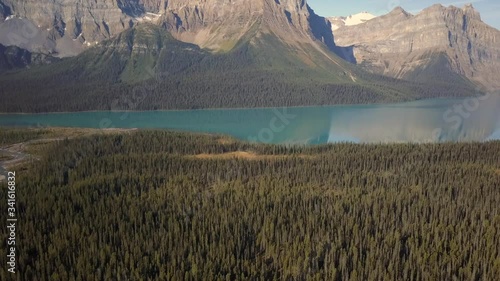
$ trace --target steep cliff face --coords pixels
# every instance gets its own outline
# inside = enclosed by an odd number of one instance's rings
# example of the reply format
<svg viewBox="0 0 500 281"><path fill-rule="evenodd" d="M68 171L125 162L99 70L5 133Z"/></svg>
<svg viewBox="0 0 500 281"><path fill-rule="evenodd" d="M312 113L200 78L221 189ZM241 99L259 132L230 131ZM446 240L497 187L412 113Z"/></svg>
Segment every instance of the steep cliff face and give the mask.
<svg viewBox="0 0 500 281"><path fill-rule="evenodd" d="M31 29L30 36L25 36L14 29L9 32L13 33L17 33L21 39L28 40L33 40L33 34L42 35L54 43L53 49L48 49L44 51L48 52L59 53L63 56L74 55L80 52L79 48L72 45L89 46L115 35L130 27L132 18L124 12L129 8L118 4L124 1L103 0L2 0L0 4L8 13L4 13L3 19L9 13L11 18L24 19L30 21L20 29ZM10 42L2 36L1 43L7 44ZM1 24L6 25L8 20ZM32 24L35 28L28 26Z"/></svg>
<svg viewBox="0 0 500 281"><path fill-rule="evenodd" d="M161 21L163 25L171 32L173 36L182 41L196 44L204 48L228 50L232 49L241 37L247 33L254 25L260 21L263 8L263 1L241 0L229 1L225 0L203 1L192 1L172 0L167 3L164 10L159 11L162 16Z"/></svg>
<svg viewBox="0 0 500 281"><path fill-rule="evenodd" d="M406 78L411 79L416 71L420 73L431 65L435 65L437 59L443 65L439 67L441 71L445 69L465 77L477 83L490 89L500 89L500 82L496 74L500 68L500 32L481 21L479 13L470 5L460 8L452 6L446 7L439 5L434 5L413 16L399 7L386 15L371 20L367 23L353 26L345 26L334 31L335 41L338 46L352 46L357 63L374 72L383 74L398 78Z"/></svg>
<svg viewBox="0 0 500 281"><path fill-rule="evenodd" d="M10 8L12 14L20 17L29 19L36 25L43 29L55 29L61 37L66 35L74 39L83 33L85 34L87 40L92 41L101 40L119 32L128 27L128 19L118 4L124 1L106 0L56 0L52 1L44 0L3 0L4 5Z"/></svg>
<svg viewBox="0 0 500 281"><path fill-rule="evenodd" d="M304 42L310 40L313 36L314 27L311 26L311 20L314 15L307 5L305 0L234 0L194 1L172 0L165 4L165 9L157 12L163 15L161 19L165 27L169 29L175 37L183 41L194 43L203 47L218 50L228 50L232 48L245 36L258 36L264 34L272 33L286 42ZM326 28L328 24L324 19L323 23Z"/></svg>

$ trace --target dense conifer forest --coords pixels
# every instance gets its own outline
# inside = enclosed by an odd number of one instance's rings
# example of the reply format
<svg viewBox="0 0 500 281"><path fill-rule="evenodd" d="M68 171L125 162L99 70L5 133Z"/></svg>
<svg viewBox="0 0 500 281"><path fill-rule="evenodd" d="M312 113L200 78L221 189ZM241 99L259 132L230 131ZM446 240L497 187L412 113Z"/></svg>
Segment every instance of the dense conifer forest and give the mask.
<svg viewBox="0 0 500 281"><path fill-rule="evenodd" d="M456 85L427 85L385 78L378 83L351 83L328 82L292 77L286 72L261 70L198 72L202 70L193 71L189 76L178 75L174 77L163 74L143 82L137 82L132 84L113 81L105 72L100 78L87 79L76 73L43 75L43 72L50 73L51 69L40 68L40 74L17 73L0 76L0 95L3 99L0 105L0 112L32 112L36 113L45 112L108 110L160 110L214 108L240 108L329 105L344 104L361 104L402 102L420 99L444 97L465 97L477 94L473 89ZM305 69L297 72L307 73Z"/></svg>
<svg viewBox="0 0 500 281"><path fill-rule="evenodd" d="M187 134L158 131L133 132L66 139L38 147L36 160L17 169L19 221L18 238L19 271L13 280L344 280L498 280L500 270L500 142L420 145L413 144L373 145L342 144L304 147L248 144L219 136ZM0 137L1 146L39 137L41 133L30 132L28 136L17 130L1 130ZM2 202L6 201L6 184L0 184ZM0 280L11 280L12 275L1 270ZM1 254L0 263L6 265L6 254ZM0 212L0 221L6 221L6 212Z"/></svg>

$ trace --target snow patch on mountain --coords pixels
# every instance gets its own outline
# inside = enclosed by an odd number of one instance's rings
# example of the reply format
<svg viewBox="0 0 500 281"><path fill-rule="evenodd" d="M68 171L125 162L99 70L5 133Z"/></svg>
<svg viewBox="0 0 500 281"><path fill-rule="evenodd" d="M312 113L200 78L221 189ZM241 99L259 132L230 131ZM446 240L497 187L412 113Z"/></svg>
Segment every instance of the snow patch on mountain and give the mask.
<svg viewBox="0 0 500 281"><path fill-rule="evenodd" d="M363 12L356 14L345 17L332 17L328 18L332 25L332 30L336 30L341 27L344 26L351 26L361 24L366 22L374 18L376 18L376 16L370 13L366 12Z"/></svg>
<svg viewBox="0 0 500 281"><path fill-rule="evenodd" d="M162 15L163 14L159 14L149 12L145 13L142 17L139 17L133 18L139 22L147 21L148 22L157 22L160 18Z"/></svg>

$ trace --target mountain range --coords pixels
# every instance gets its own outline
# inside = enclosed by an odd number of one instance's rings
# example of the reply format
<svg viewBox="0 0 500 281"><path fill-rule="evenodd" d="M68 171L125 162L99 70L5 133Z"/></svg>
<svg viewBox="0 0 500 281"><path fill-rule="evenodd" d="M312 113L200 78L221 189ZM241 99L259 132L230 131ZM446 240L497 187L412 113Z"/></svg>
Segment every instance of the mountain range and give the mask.
<svg viewBox="0 0 500 281"><path fill-rule="evenodd" d="M496 91L500 86L494 77L495 70L499 68L498 30L486 25L471 5L463 8L433 6L417 15L412 15L399 8L384 16L375 17L365 13L349 17L325 18L317 15L304 0L117 0L0 0L0 95L3 99L0 112L34 112L124 109L174 109L230 107L287 106L407 101L422 98L477 95L477 88ZM139 92L147 92L147 97L138 102L129 102Z"/></svg>
<svg viewBox="0 0 500 281"><path fill-rule="evenodd" d="M496 90L500 88L500 82L497 74L500 69L500 31L482 22L480 15L469 3L462 8L452 6L446 7L436 4L415 15L409 13L398 7L386 15L372 19L364 24L349 26L344 26L334 31L336 45L353 47L356 62L367 70L396 78L420 81L446 81L453 77L463 77L490 90Z"/></svg>

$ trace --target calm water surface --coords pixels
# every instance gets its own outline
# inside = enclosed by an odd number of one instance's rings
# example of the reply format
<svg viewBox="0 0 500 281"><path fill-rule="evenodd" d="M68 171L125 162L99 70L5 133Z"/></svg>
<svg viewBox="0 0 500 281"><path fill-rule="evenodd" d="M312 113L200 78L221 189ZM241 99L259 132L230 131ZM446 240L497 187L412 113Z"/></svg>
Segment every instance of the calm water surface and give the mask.
<svg viewBox="0 0 500 281"><path fill-rule="evenodd" d="M17 126L27 127L38 126L92 128L121 128L166 129L194 132L227 134L240 139L268 143L288 143L315 144L346 141L357 142L430 142L455 141L482 141L500 139L500 96L494 94L478 99L449 99L425 100L399 104L311 107L279 108L172 111L120 112L93 112L34 114L0 114L0 126Z"/></svg>

